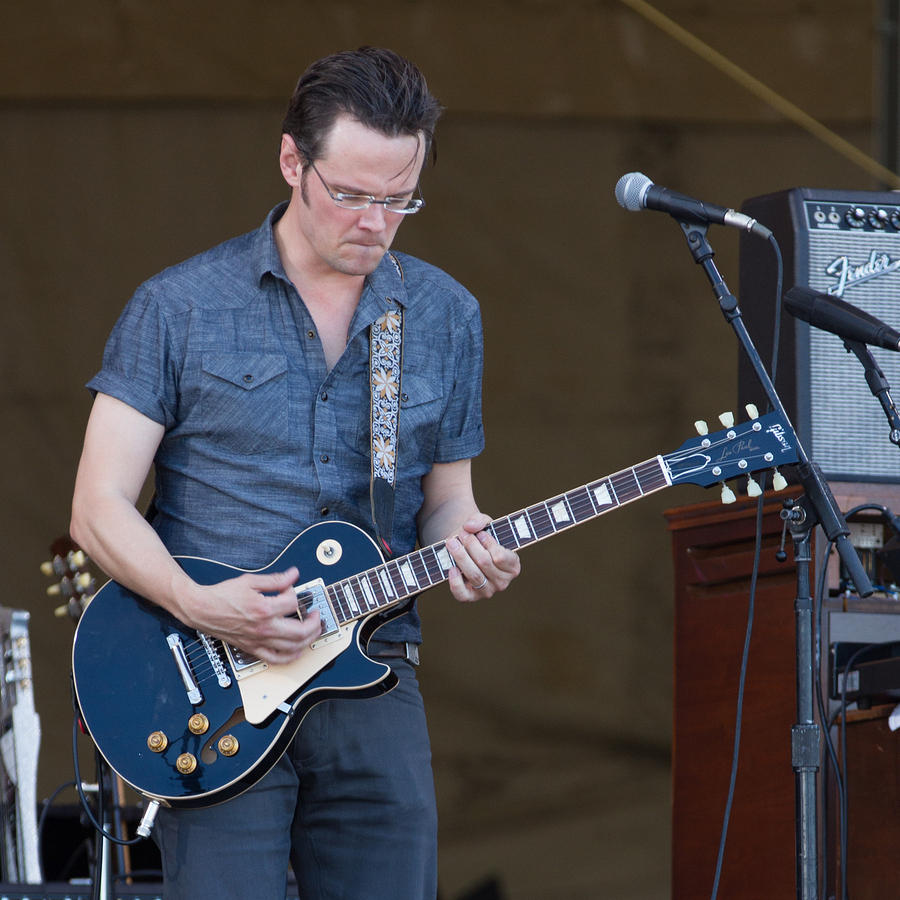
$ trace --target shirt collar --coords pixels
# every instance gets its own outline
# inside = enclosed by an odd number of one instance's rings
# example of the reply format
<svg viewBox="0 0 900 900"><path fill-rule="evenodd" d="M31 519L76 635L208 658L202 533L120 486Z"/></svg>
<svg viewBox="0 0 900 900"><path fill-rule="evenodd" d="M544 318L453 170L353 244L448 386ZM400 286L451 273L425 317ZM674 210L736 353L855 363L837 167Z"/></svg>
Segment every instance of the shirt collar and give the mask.
<svg viewBox="0 0 900 900"><path fill-rule="evenodd" d="M383 312L391 308L392 304L407 305L408 297L402 274L402 264L394 253L388 252L384 256L375 271L367 276L362 300L374 301ZM268 274L280 279L287 281L274 233L274 226L286 210L288 203L282 202L273 208L253 237L254 249L253 259L256 260L258 283Z"/></svg>

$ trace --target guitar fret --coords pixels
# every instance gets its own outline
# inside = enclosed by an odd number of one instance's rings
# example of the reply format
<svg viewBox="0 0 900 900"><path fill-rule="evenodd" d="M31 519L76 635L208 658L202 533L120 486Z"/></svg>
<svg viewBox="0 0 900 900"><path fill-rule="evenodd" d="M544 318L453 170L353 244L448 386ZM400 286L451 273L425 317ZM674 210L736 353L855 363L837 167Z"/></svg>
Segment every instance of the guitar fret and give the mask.
<svg viewBox="0 0 900 900"><path fill-rule="evenodd" d="M555 532L553 521L545 502L528 508L527 512L533 528L534 532L538 539L542 539Z"/></svg>
<svg viewBox="0 0 900 900"><path fill-rule="evenodd" d="M390 580L395 596L402 598L407 595L408 592L401 573L400 568L397 562L393 560L386 564L385 570Z"/></svg>
<svg viewBox="0 0 900 900"><path fill-rule="evenodd" d="M381 583L381 587L384 592L385 599L388 600L392 597L396 597L397 594L386 571L383 568L378 570L378 578Z"/></svg>
<svg viewBox="0 0 900 900"><path fill-rule="evenodd" d="M328 588L329 596L332 602L332 607L337 618L342 622L346 622L350 617L346 602L342 597L343 591L341 583L335 583Z"/></svg>
<svg viewBox="0 0 900 900"><path fill-rule="evenodd" d="M583 522L597 514L597 510L591 498L590 492L586 486L570 492L566 495L569 500L569 504L578 523Z"/></svg>
<svg viewBox="0 0 900 900"><path fill-rule="evenodd" d="M363 598L366 604L368 610L379 607L374 592L373 585L367 572L360 576L359 580L363 593Z"/></svg>
<svg viewBox="0 0 900 900"><path fill-rule="evenodd" d="M352 579L348 579L344 582L348 596L348 601L351 612L355 615L359 615L360 609L356 591L354 588Z"/></svg>
<svg viewBox="0 0 900 900"><path fill-rule="evenodd" d="M432 585L442 582L442 569L440 565L438 554L438 545L423 549L421 559L426 576Z"/></svg>
<svg viewBox="0 0 900 900"><path fill-rule="evenodd" d="M659 458L643 463L636 467L642 473L639 477L643 485L646 484L648 491L652 492L660 488L669 485L664 472L660 464Z"/></svg>
<svg viewBox="0 0 900 900"><path fill-rule="evenodd" d="M513 520L515 528L516 536L519 541L519 546L530 542L534 539L532 530L526 514L523 513Z"/></svg>
<svg viewBox="0 0 900 900"><path fill-rule="evenodd" d="M641 492L635 476L633 470L629 469L618 473L610 478L610 482L615 490L617 497L624 497L626 503L641 495Z"/></svg>
<svg viewBox="0 0 900 900"><path fill-rule="evenodd" d="M519 544L515 537L515 534L511 526L509 517L504 517L493 522L492 526L495 537L501 545L507 549L517 549Z"/></svg>
<svg viewBox="0 0 900 900"><path fill-rule="evenodd" d="M419 590L422 586L417 577L414 570L414 560L413 556L418 557L418 553L409 557L401 563L398 566L404 582L407 586Z"/></svg>
<svg viewBox="0 0 900 900"><path fill-rule="evenodd" d="M413 564L413 569L415 573L418 585L431 586L435 583L431 578L425 558L425 550L422 550L411 557Z"/></svg>
<svg viewBox="0 0 900 900"><path fill-rule="evenodd" d="M547 501L548 508L548 512L553 522L557 524L561 527L572 519L571 509L565 497L554 500ZM548 506L551 502L554 506Z"/></svg>
<svg viewBox="0 0 900 900"><path fill-rule="evenodd" d="M585 488L571 491L565 494L562 499L569 511L572 521L570 524L575 524L594 514L593 509L589 497Z"/></svg>

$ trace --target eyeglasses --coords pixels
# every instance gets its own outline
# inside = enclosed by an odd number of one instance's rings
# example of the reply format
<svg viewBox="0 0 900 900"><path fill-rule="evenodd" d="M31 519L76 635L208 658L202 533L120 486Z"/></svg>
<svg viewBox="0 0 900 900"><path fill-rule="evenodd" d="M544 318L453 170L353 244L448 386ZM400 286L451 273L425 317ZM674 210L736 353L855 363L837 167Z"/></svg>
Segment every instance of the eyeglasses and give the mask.
<svg viewBox="0 0 900 900"><path fill-rule="evenodd" d="M380 200L371 195L340 192L333 192L319 172L314 163L310 160L309 165L318 177L332 201L340 208L348 210L361 210L366 209L374 203L382 205L386 210L396 213L405 215L417 213L424 206L425 202L417 185L416 189L419 193L419 197L395 197L389 196Z"/></svg>

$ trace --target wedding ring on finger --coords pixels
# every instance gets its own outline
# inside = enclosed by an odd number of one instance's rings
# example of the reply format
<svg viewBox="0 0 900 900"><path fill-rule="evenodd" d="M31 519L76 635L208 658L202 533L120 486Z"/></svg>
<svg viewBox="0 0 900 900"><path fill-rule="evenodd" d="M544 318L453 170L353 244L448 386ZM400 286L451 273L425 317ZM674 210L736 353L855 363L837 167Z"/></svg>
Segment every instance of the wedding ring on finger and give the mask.
<svg viewBox="0 0 900 900"><path fill-rule="evenodd" d="M484 574L482 580L479 584L471 586L473 590L479 590L483 588L487 583L487 578Z"/></svg>

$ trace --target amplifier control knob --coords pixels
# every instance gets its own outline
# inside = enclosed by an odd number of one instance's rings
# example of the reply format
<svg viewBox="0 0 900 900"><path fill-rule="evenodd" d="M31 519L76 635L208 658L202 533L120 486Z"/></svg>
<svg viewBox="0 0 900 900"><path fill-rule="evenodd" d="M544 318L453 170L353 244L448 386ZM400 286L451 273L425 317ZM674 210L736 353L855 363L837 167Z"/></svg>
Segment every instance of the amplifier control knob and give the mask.
<svg viewBox="0 0 900 900"><path fill-rule="evenodd" d="M887 224L888 218L888 214L886 210L879 208L872 211L869 217L869 221L872 226L876 228L882 228Z"/></svg>
<svg viewBox="0 0 900 900"><path fill-rule="evenodd" d="M846 215L847 222L851 227L858 228L862 227L865 225L867 217L865 209L857 206L849 209Z"/></svg>

